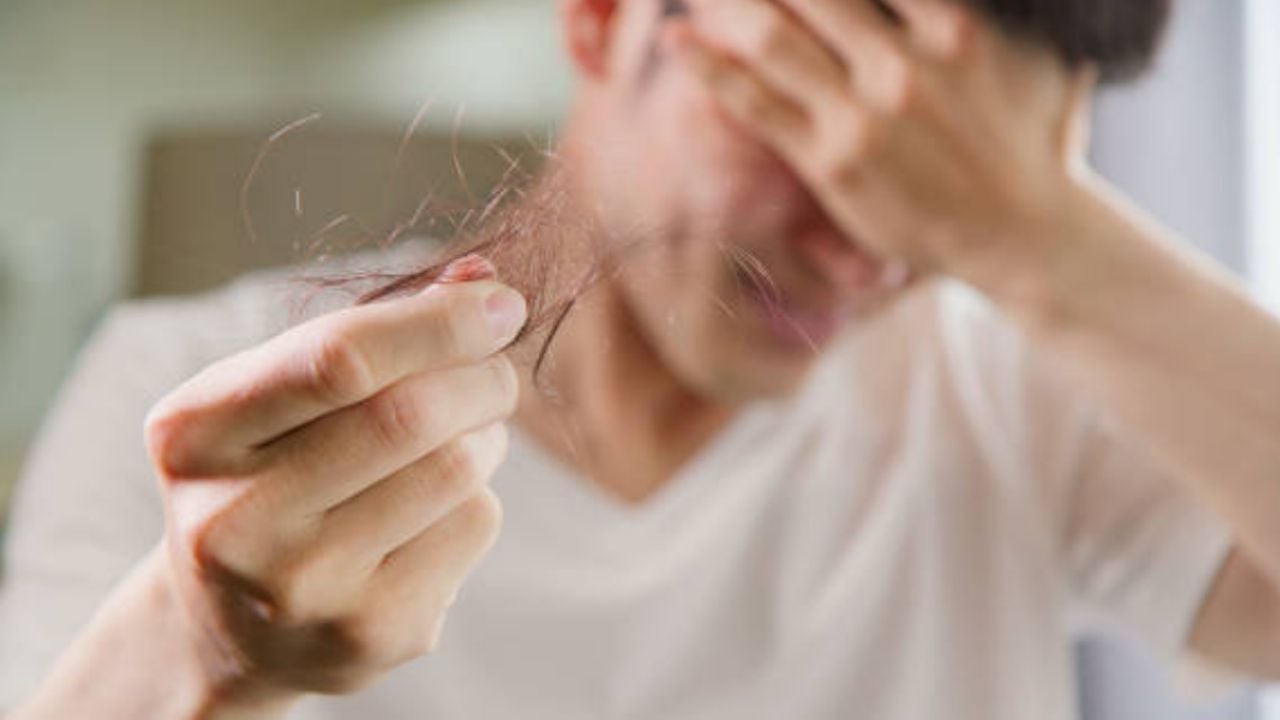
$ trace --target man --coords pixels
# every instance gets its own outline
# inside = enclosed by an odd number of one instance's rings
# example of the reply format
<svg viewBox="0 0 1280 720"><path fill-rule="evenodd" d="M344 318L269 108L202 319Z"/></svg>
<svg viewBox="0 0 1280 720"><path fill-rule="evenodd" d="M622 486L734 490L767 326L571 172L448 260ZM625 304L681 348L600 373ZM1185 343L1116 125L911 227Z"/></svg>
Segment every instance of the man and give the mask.
<svg viewBox="0 0 1280 720"><path fill-rule="evenodd" d="M1167 657L1186 649L1244 673L1280 677L1280 329L1229 280L1106 191L1083 165L1085 109L1094 78L1147 55L1164 11L1159 2L1131 2L1124 13L1083 1L954 4L937 0L692 0L687 8L640 0L564 0L562 22L580 87L560 148L569 188L563 232L587 215L628 258L580 300L537 381L499 354L525 322L526 306L479 257L453 263L448 280L411 297L329 314L268 341L269 294L260 281L188 305L135 308L118 314L94 343L40 447L19 503L3 629L7 698L34 686L14 718L362 717L523 718L1066 718L1074 715L1065 614L1078 606L1104 610L1134 625ZM257 343L196 375L153 408L145 429L150 462L130 442L147 404L209 360ZM73 640L69 637L125 562L137 566ZM42 683L9 681L65 643L70 645Z"/></svg>

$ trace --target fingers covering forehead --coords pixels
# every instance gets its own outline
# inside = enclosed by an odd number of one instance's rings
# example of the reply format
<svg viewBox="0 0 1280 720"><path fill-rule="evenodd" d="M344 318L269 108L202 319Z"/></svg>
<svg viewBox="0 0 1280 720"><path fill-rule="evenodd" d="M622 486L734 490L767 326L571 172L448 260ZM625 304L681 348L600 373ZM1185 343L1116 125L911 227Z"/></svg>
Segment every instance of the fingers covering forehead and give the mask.
<svg viewBox="0 0 1280 720"><path fill-rule="evenodd" d="M902 56L909 48L945 58L953 56L967 45L975 30L973 13L958 0L751 0L778 6L787 10L827 45L828 49L849 64L873 67L876 63ZM747 0L663 0L665 17L680 14L697 14L710 7L747 8Z"/></svg>

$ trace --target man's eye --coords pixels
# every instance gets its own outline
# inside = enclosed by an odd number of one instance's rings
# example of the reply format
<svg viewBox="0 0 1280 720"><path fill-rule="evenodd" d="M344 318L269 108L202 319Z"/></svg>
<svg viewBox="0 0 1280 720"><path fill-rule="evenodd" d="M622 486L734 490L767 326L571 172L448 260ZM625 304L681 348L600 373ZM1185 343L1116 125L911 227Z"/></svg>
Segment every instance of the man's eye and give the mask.
<svg viewBox="0 0 1280 720"><path fill-rule="evenodd" d="M667 18L683 16L688 14L688 7L683 0L662 0L662 16Z"/></svg>

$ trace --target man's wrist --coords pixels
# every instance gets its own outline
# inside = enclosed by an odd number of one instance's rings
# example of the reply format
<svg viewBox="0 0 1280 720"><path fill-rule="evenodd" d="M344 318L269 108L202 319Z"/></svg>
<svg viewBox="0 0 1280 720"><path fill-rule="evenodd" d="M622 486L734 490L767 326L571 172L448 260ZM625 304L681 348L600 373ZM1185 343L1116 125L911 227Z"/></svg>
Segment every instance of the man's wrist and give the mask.
<svg viewBox="0 0 1280 720"><path fill-rule="evenodd" d="M161 546L145 561L148 566L143 572L145 600L139 604L157 623L153 631L163 636L154 640L167 646L156 649L173 662L172 674L168 679L173 685L173 703L168 709L172 716L186 720L276 720L285 716L297 697L264 690L249 691L246 683L232 683L217 677L200 656L199 643L192 641L192 633L197 632L184 610L171 573L167 572L168 558Z"/></svg>
<svg viewBox="0 0 1280 720"><path fill-rule="evenodd" d="M184 640L173 649L174 660L181 666L178 673L182 687L179 694L186 699L178 716L195 720L276 720L284 717L299 698L300 694L260 686L248 681L222 677L209 668L210 663L200 656L199 643ZM156 616L164 618L166 634L176 638L190 638L192 632L198 632L185 613L171 574L157 566L150 574L149 603ZM147 562L166 563L168 558L158 549Z"/></svg>
<svg viewBox="0 0 1280 720"><path fill-rule="evenodd" d="M161 546L144 559L114 592L92 622L59 660L55 668L35 694L9 716L14 720L39 720L74 717L92 717L104 720L146 718L161 720L274 720L285 716L293 699L240 696L218 689L212 675L205 671L191 638L189 625L166 565L167 559Z"/></svg>
<svg viewBox="0 0 1280 720"><path fill-rule="evenodd" d="M1059 326L1070 321L1073 294L1090 291L1090 283L1099 278L1099 265L1107 262L1103 256L1108 246L1124 241L1124 225L1107 201L1101 185L1090 178L1070 178L1055 196L1050 206L1035 217L1013 224L1009 232L988 242L978 243L954 263L952 274L974 287L1007 314L1027 327L1040 329Z"/></svg>

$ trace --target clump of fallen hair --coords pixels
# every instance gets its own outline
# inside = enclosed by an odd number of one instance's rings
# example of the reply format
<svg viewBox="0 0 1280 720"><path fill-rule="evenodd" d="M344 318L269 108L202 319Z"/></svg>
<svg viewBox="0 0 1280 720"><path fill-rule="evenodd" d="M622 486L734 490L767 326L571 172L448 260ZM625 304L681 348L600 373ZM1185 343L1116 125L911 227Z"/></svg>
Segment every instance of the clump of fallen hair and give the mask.
<svg viewBox="0 0 1280 720"><path fill-rule="evenodd" d="M539 343L531 357L535 376L547 361L550 344L583 294L603 276L609 264L604 241L590 219L572 211L565 173L551 167L535 178L525 177L521 188L511 178L493 192L509 198L504 206L489 213L486 221L443 247L422 267L391 278L359 296L356 303L365 304L410 295L438 282L454 282L443 274L452 263L469 255L481 256L493 266L500 281L524 295L528 306L528 321L512 345L522 349L532 342Z"/></svg>

